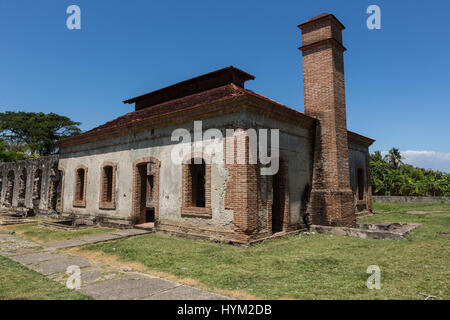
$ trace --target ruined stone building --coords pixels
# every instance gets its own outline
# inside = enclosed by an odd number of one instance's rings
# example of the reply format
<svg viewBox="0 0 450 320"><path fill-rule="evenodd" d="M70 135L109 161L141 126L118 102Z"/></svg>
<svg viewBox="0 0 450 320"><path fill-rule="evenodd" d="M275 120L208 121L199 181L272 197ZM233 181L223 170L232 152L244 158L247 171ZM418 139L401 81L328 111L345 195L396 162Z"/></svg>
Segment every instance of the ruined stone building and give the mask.
<svg viewBox="0 0 450 320"><path fill-rule="evenodd" d="M241 243L247 243L301 229L311 224L345 226L354 226L357 212L371 210L371 192L368 148L374 140L347 130L345 96L342 33L344 27L332 14L322 14L299 25L302 35L304 98L305 113L299 112L245 88L245 83L255 77L231 66L124 101L128 104L134 104L136 110L82 134L59 141L59 161L44 159L17 163L14 168L9 164L0 165L1 206L11 208L23 206L31 208L39 196L41 210L57 210L65 215L94 219L100 223L126 227L151 222L156 231ZM231 144L225 143L227 129L234 129L244 135L244 154L241 161L214 163L204 149L195 149L178 164L173 161L173 149L180 144L170 138L175 130L184 129L194 135L194 121L202 121L202 130L218 129L223 138L218 140L224 156L229 152L234 155L238 147L238 136L231 137ZM246 133L251 129L279 129L279 169L275 175L261 175L262 164L249 162L250 138ZM195 141L185 142L190 148Z"/></svg>

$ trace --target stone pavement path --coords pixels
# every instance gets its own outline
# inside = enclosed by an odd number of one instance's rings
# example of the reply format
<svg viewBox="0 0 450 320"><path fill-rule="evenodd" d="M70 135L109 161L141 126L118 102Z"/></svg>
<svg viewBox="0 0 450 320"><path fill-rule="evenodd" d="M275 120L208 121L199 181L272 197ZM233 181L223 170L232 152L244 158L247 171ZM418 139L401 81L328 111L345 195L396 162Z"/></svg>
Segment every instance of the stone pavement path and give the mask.
<svg viewBox="0 0 450 320"><path fill-rule="evenodd" d="M96 234L75 239L65 240L45 243L46 247L54 249L58 249L69 248L88 244L92 244L100 242L110 241L133 236L151 233L151 231L135 229L122 229L106 233Z"/></svg>
<svg viewBox="0 0 450 320"><path fill-rule="evenodd" d="M81 271L81 286L80 291L89 295L96 299L107 300L132 300L136 299L149 300L165 300L206 299L218 300L230 298L171 281L141 273L118 269L106 264L101 263L79 256L60 251L61 248L73 247L76 240L83 244L112 240L108 235L115 235L113 233L86 237L82 239L62 241L42 245L8 234L0 234L0 254L24 265L51 278L65 285L69 275L65 273L70 265L77 265ZM119 230L115 234L120 237L129 236L134 231Z"/></svg>

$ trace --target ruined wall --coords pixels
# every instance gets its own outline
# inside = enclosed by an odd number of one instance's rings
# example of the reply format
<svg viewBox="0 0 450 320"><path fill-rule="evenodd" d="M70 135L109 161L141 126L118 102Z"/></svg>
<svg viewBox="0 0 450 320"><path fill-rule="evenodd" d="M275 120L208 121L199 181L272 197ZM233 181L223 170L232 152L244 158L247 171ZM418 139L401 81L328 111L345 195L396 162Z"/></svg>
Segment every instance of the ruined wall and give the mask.
<svg viewBox="0 0 450 320"><path fill-rule="evenodd" d="M53 213L58 212L58 207L61 189L61 174L58 170L58 156L54 155L35 159L31 159L18 162L4 163L0 163L0 209L16 212Z"/></svg>
<svg viewBox="0 0 450 320"><path fill-rule="evenodd" d="M362 212L366 210L372 210L372 194L370 181L369 160L369 152L368 147L358 144L352 141L349 141L349 159L350 181L351 188L354 194L356 211L358 213ZM363 174L363 184L364 190L363 199L359 199L358 188L358 169L362 170Z"/></svg>

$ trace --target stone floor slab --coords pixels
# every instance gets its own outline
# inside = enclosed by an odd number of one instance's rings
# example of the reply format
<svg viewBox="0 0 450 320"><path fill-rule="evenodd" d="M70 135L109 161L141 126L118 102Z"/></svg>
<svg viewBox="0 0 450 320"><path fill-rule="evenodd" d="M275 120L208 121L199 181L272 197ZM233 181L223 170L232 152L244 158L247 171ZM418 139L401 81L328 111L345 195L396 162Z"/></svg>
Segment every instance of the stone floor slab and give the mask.
<svg viewBox="0 0 450 320"><path fill-rule="evenodd" d="M66 258L52 260L41 262L43 263L29 265L30 268L45 275L50 275L56 273L61 273L66 272L67 268L72 265L75 265L81 268L91 266L90 261L82 257L74 256L70 256Z"/></svg>
<svg viewBox="0 0 450 320"><path fill-rule="evenodd" d="M115 231L110 234L119 235L125 237L137 235L139 235L151 233L151 231L136 229L124 229L116 231Z"/></svg>
<svg viewBox="0 0 450 320"><path fill-rule="evenodd" d="M31 264L37 264L45 261L59 259L63 259L68 257L68 255L66 254L62 254L54 252L35 252L33 253L32 253L16 256L11 257L11 259L22 264L28 265Z"/></svg>
<svg viewBox="0 0 450 320"><path fill-rule="evenodd" d="M182 285L171 289L157 293L149 297L147 297L143 300L227 300L230 298L223 296L208 292L189 286Z"/></svg>
<svg viewBox="0 0 450 320"><path fill-rule="evenodd" d="M77 239L73 239L69 240L66 240L51 242L45 244L46 247L57 249L68 248L72 247L79 246L86 244L86 243Z"/></svg>
<svg viewBox="0 0 450 320"><path fill-rule="evenodd" d="M152 295L158 292L179 286L179 284L159 278L153 277L149 277L142 275L131 275L124 278L105 281L86 286L81 288L80 291L89 295L90 295L96 299L105 300L130 300L141 299Z"/></svg>
<svg viewBox="0 0 450 320"><path fill-rule="evenodd" d="M86 244L101 242L119 239L121 238L121 236L109 233L104 233L106 234L99 234L81 238L77 239L85 243Z"/></svg>
<svg viewBox="0 0 450 320"><path fill-rule="evenodd" d="M68 276L65 272L69 266L74 265L80 267L82 284L80 291L92 296L93 298L105 300L130 299L146 299L161 300L168 299L172 300L195 299L226 299L228 298L160 278L136 272L125 272L106 264L89 260L84 257L58 251L58 248L64 248L91 243L113 240L130 236L149 233L147 230L126 229L107 234L102 234L78 239L54 242L41 245L7 234L0 234L0 254L8 257L36 271L48 276L55 281L64 283Z"/></svg>
<svg viewBox="0 0 450 320"><path fill-rule="evenodd" d="M81 274L81 279L82 283L88 283L100 280L102 277L102 272L99 270L92 270L88 271L82 271Z"/></svg>
<svg viewBox="0 0 450 320"><path fill-rule="evenodd" d="M4 251L3 248L0 248L0 255L2 255L10 258L15 256L28 254L32 253L39 252L38 249L34 248L22 248L11 250Z"/></svg>

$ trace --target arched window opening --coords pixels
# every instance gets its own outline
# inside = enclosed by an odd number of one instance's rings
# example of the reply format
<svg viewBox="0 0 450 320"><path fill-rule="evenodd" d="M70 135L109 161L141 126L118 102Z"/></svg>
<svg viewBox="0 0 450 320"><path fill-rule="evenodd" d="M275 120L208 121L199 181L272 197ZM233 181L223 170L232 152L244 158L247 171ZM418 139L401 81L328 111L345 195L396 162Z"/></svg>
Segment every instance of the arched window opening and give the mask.
<svg viewBox="0 0 450 320"><path fill-rule="evenodd" d="M23 168L19 176L19 181L18 200L18 206L20 207L24 206L25 201L26 187L27 176L27 172L26 168Z"/></svg>
<svg viewBox="0 0 450 320"><path fill-rule="evenodd" d="M32 199L34 200L38 200L41 198L41 194L42 176L42 171L41 169L37 169L34 174L33 184Z"/></svg>
<svg viewBox="0 0 450 320"><path fill-rule="evenodd" d="M5 206L9 206L8 207L12 205L14 189L14 185L15 175L13 170L9 171L7 175L6 190L5 198L4 202Z"/></svg>
<svg viewBox="0 0 450 320"><path fill-rule="evenodd" d="M60 174L57 163L55 164L54 164L50 171L50 175L48 181L48 209L53 211L57 211L57 204L59 196L58 194L58 190L60 187L60 185L62 177ZM40 186L41 185L37 186L38 191L40 194Z"/></svg>

